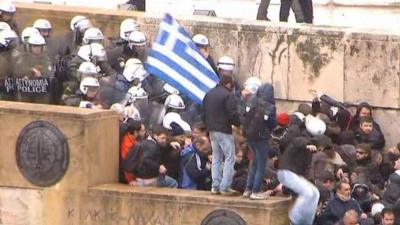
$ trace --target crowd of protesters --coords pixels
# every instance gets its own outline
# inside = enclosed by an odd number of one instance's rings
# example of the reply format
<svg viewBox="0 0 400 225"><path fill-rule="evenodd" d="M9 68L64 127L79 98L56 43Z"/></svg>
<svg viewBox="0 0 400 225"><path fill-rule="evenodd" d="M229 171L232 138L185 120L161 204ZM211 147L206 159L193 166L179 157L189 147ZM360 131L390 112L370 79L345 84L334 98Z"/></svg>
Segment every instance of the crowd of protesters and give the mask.
<svg viewBox="0 0 400 225"><path fill-rule="evenodd" d="M219 84L207 93L202 104L197 104L174 87L147 73L143 65L147 56L147 38L135 21L128 18L121 23L119 35L114 38L110 46L104 47L104 35L99 29L94 27L89 18L79 15L72 18L69 32L53 37L51 22L40 18L30 27L24 28L20 34L13 17L16 8L8 1L0 1L0 99L34 103L56 104L86 108L110 109L120 114L120 182L135 186L151 186L203 190L215 195L235 196L257 200L267 199L273 196L293 196L295 203L289 213L291 224L299 225L360 224L376 224L387 225L400 224L400 146L387 146L382 130L373 117L373 108L366 102L360 103L353 114L351 107L317 91L310 99L311 104L301 103L295 112L283 112L276 108L273 85L263 82L256 76L251 76L242 85L236 81L234 60L228 56L221 57L215 64L210 54L210 43L208 38L201 34L194 35L192 40L219 76Z"/></svg>

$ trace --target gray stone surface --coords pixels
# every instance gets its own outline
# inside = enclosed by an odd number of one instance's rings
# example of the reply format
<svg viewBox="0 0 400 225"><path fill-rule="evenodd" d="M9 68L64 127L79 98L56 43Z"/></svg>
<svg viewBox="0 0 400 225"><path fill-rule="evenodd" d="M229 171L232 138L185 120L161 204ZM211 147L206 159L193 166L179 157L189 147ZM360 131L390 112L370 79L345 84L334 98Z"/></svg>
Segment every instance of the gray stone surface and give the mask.
<svg viewBox="0 0 400 225"><path fill-rule="evenodd" d="M5 225L34 225L43 224L43 195L42 191L33 189L23 189L2 187L0 189L0 224Z"/></svg>
<svg viewBox="0 0 400 225"><path fill-rule="evenodd" d="M395 41L380 41L360 39L348 40L346 45L345 58L344 57L345 64L344 68L345 74L345 100L351 102L367 101L373 105L377 106L386 107L398 108L399 104L400 92L399 93L400 85L399 42Z"/></svg>

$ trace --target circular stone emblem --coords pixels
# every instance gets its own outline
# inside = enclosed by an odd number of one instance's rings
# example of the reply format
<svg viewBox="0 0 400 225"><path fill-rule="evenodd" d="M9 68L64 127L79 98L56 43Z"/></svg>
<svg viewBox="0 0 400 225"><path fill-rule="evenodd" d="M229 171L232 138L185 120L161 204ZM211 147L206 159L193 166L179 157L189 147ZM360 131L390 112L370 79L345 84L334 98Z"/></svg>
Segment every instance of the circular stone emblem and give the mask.
<svg viewBox="0 0 400 225"><path fill-rule="evenodd" d="M207 215L207 217L202 221L201 225L247 225L247 223L236 213L235 212L223 209L219 209L221 210L216 210Z"/></svg>
<svg viewBox="0 0 400 225"><path fill-rule="evenodd" d="M25 126L19 135L17 140L16 151L16 158L18 167L25 178L30 182L35 185L43 187L50 186L58 182L64 175L67 169L69 161L69 152L67 140L63 133L54 125L49 122L40 120L32 122Z"/></svg>

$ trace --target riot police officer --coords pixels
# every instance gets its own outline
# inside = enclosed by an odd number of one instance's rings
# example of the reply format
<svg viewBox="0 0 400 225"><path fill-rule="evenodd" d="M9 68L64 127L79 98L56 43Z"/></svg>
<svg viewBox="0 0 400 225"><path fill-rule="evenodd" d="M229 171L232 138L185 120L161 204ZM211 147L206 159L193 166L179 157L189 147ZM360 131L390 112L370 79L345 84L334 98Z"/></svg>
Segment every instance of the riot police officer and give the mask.
<svg viewBox="0 0 400 225"><path fill-rule="evenodd" d="M109 59L110 65L114 70L120 73L123 71L127 60L131 58L137 58L143 62L145 62L146 58L146 42L147 40L144 33L136 30L131 32L130 33L128 39L127 44L115 47L114 49L109 50L107 54Z"/></svg>
<svg viewBox="0 0 400 225"><path fill-rule="evenodd" d="M0 33L0 100L13 100L13 90L11 76L12 78L12 66L11 53L15 47L18 40L18 36L14 31L10 30L2 30Z"/></svg>
<svg viewBox="0 0 400 225"><path fill-rule="evenodd" d="M15 7L10 0L4 0L0 1L0 21L5 22L10 26L12 30L13 30L18 34L19 32L18 27L14 19L14 15L16 11L16 9Z"/></svg>
<svg viewBox="0 0 400 225"><path fill-rule="evenodd" d="M28 51L22 53L16 60L13 70L13 74L15 78L14 84L16 93L16 100L18 101L36 103L50 103L50 94L51 80L53 71L50 58L48 56L45 51L46 41L40 34L34 34L29 37L28 42Z"/></svg>

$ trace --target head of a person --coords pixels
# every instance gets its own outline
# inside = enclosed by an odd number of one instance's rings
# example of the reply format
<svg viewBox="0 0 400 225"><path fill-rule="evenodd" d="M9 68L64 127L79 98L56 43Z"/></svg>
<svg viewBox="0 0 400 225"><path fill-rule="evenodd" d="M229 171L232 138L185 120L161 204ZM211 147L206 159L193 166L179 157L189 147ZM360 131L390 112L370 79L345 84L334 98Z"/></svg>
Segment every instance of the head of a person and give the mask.
<svg viewBox="0 0 400 225"><path fill-rule="evenodd" d="M373 150L371 151L371 155L372 163L376 166L380 166L383 162L383 156L381 152L377 150Z"/></svg>
<svg viewBox="0 0 400 225"><path fill-rule="evenodd" d="M10 0L3 0L1 1L0 2L0 21L3 21L8 23L12 20L16 10L16 8Z"/></svg>
<svg viewBox="0 0 400 225"><path fill-rule="evenodd" d="M160 125L154 125L152 128L152 136L154 139L160 146L165 147L167 144L167 138L169 134L169 130Z"/></svg>
<svg viewBox="0 0 400 225"><path fill-rule="evenodd" d="M374 202L376 203L372 203L371 210L371 214L373 221L374 219L375 224L381 224L381 213L384 208L385 208L383 204L380 202Z"/></svg>
<svg viewBox="0 0 400 225"><path fill-rule="evenodd" d="M233 91L234 87L234 81L232 76L226 75L221 75L220 77L220 81L219 83L220 85L225 87L226 88L230 91Z"/></svg>
<svg viewBox="0 0 400 225"><path fill-rule="evenodd" d="M204 123L202 122L196 122L198 123L194 123L192 127L192 134L193 138L206 137L207 137L207 129Z"/></svg>
<svg viewBox="0 0 400 225"><path fill-rule="evenodd" d="M351 191L351 187L349 183L349 182L342 180L343 181L339 181L336 186L336 193L340 194L341 196L350 197Z"/></svg>
<svg viewBox="0 0 400 225"><path fill-rule="evenodd" d="M146 48L147 43L147 39L144 33L140 31L132 31L129 35L128 39L128 43L129 47L136 55L138 59L143 60L145 56L147 47Z"/></svg>
<svg viewBox="0 0 400 225"><path fill-rule="evenodd" d="M201 155L206 156L211 153L211 146L209 141L207 137L203 136L202 137L194 138L194 140L192 142L193 145Z"/></svg>
<svg viewBox="0 0 400 225"><path fill-rule="evenodd" d="M239 150L236 151L235 156L235 163L237 164L241 164L244 160L245 159L244 152L243 148L240 149L239 147Z"/></svg>
<svg viewBox="0 0 400 225"><path fill-rule="evenodd" d="M44 38L39 34L33 34L29 37L28 41L29 51L34 55L41 55L44 50L46 43Z"/></svg>
<svg viewBox="0 0 400 225"><path fill-rule="evenodd" d="M235 64L232 58L228 56L224 56L220 58L217 63L218 73L220 76L221 74L228 75L233 75L233 72L235 68Z"/></svg>
<svg viewBox="0 0 400 225"><path fill-rule="evenodd" d="M92 77L86 77L81 81L80 86L80 91L89 99L94 99L97 94L100 87L100 83L99 82L96 78Z"/></svg>
<svg viewBox="0 0 400 225"><path fill-rule="evenodd" d="M309 104L305 103L301 103L300 105L299 103L298 110L296 111L300 112L305 116L310 115L312 112L312 108Z"/></svg>
<svg viewBox="0 0 400 225"><path fill-rule="evenodd" d="M259 78L255 76L250 76L252 77L247 78L243 85L242 97L245 99L250 96L255 96L257 93L258 89L262 86L262 82Z"/></svg>
<svg viewBox="0 0 400 225"><path fill-rule="evenodd" d="M395 221L395 214L393 209L389 208L384 208L381 213L381 221L382 225L394 225Z"/></svg>
<svg viewBox="0 0 400 225"><path fill-rule="evenodd" d="M140 121L134 120L130 118L129 118L126 123L127 123L128 129L127 131L132 135L134 136L136 141L139 141L144 139L145 137L145 133L146 133L145 129L145 125Z"/></svg>
<svg viewBox="0 0 400 225"><path fill-rule="evenodd" d="M93 26L90 20L86 17L82 15L77 15L73 17L70 22L70 28L71 30L76 32L80 34L80 36L84 36L83 35L87 29L92 28L90 27L94 27Z"/></svg>
<svg viewBox="0 0 400 225"><path fill-rule="evenodd" d="M335 182L335 178L333 174L331 172L327 171L323 171L318 179L321 181L323 187L324 187L328 190L333 190L334 188Z"/></svg>
<svg viewBox="0 0 400 225"><path fill-rule="evenodd" d="M33 27L36 28L45 39L49 38L52 30L52 28L51 24L48 20L44 19L39 19L34 22Z"/></svg>
<svg viewBox="0 0 400 225"><path fill-rule="evenodd" d="M363 102L359 104L357 108L357 112L356 115L361 118L362 117L368 116L372 117L372 108L368 103L364 102Z"/></svg>
<svg viewBox="0 0 400 225"><path fill-rule="evenodd" d="M359 177L365 174L366 174L366 170L365 167L359 166L356 167L351 170L350 177L350 179L351 183L355 183L355 182L357 179Z"/></svg>
<svg viewBox="0 0 400 225"><path fill-rule="evenodd" d="M320 151L324 151L326 153L330 151L333 151L333 145L332 141L328 136L324 135L318 135L312 138L313 143L314 142L316 146Z"/></svg>
<svg viewBox="0 0 400 225"><path fill-rule="evenodd" d="M119 117L119 120L121 123L125 121L124 107L123 105L119 103L114 103L116 104L111 105L110 110L114 112L118 113Z"/></svg>
<svg viewBox="0 0 400 225"><path fill-rule="evenodd" d="M344 215L342 221L343 219L343 224L346 225L357 225L361 224L359 222L359 217L358 213L354 210L348 210Z"/></svg>
<svg viewBox="0 0 400 225"><path fill-rule="evenodd" d="M368 196L369 190L368 186L364 184L355 184L352 192L352 196L356 199L364 199Z"/></svg>
<svg viewBox="0 0 400 225"><path fill-rule="evenodd" d="M393 165L393 169L396 170L400 170L400 157L396 157L398 158L394 161Z"/></svg>
<svg viewBox="0 0 400 225"><path fill-rule="evenodd" d="M193 36L192 39L195 44L199 49L202 55L207 59L210 53L209 49L210 45L210 43L208 39L205 35L201 34L197 34Z"/></svg>
<svg viewBox="0 0 400 225"><path fill-rule="evenodd" d="M363 133L368 134L370 134L373 130L374 126L373 125L373 121L372 117L368 116L363 116L365 117L360 117L360 124L359 122L360 129Z"/></svg>
<svg viewBox="0 0 400 225"><path fill-rule="evenodd" d="M371 149L370 145L365 143L361 143L356 146L356 160L361 160L369 158L371 154Z"/></svg>

